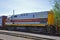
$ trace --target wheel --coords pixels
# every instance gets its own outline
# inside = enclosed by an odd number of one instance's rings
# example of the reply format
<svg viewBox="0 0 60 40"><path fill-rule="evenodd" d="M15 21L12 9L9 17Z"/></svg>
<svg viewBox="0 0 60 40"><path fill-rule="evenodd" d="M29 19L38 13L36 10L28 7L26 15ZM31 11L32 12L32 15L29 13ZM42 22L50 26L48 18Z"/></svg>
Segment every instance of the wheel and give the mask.
<svg viewBox="0 0 60 40"><path fill-rule="evenodd" d="M45 28L43 27L29 27L29 31L33 33L44 33L45 32Z"/></svg>
<svg viewBox="0 0 60 40"><path fill-rule="evenodd" d="M15 27L8 26L10 27L5 27L6 30L13 31L15 30Z"/></svg>
<svg viewBox="0 0 60 40"><path fill-rule="evenodd" d="M50 34L55 35L56 31L56 30L55 26L50 25Z"/></svg>
<svg viewBox="0 0 60 40"><path fill-rule="evenodd" d="M16 30L19 31L26 31L26 27L24 26L19 26L21 27L16 27Z"/></svg>

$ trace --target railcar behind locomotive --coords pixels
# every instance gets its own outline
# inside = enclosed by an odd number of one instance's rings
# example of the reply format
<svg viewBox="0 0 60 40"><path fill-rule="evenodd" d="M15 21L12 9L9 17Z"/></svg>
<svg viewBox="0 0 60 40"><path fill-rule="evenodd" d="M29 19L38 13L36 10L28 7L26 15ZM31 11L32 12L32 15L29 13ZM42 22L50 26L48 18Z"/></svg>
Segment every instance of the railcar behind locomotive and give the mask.
<svg viewBox="0 0 60 40"><path fill-rule="evenodd" d="M2 28L10 30L15 30L26 31L38 33L55 33L57 29L57 28L54 23L54 13L51 11L45 11L43 12L39 12L27 13L16 15L13 16L13 14L11 17L7 18L6 19L4 22L4 27ZM60 28L59 29L60 31Z"/></svg>

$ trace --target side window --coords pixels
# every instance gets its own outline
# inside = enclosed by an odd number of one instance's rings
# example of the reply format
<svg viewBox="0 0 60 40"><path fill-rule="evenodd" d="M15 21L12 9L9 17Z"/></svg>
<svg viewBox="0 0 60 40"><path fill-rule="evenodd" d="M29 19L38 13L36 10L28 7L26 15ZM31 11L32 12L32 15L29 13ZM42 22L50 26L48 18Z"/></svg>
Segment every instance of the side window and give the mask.
<svg viewBox="0 0 60 40"><path fill-rule="evenodd" d="M28 14L25 15L28 16Z"/></svg>
<svg viewBox="0 0 60 40"><path fill-rule="evenodd" d="M23 16L23 14L20 15Z"/></svg>
<svg viewBox="0 0 60 40"><path fill-rule="evenodd" d="M21 14L21 16L28 16L28 14Z"/></svg>
<svg viewBox="0 0 60 40"><path fill-rule="evenodd" d="M13 16L16 17L17 17L17 15Z"/></svg>
<svg viewBox="0 0 60 40"><path fill-rule="evenodd" d="M25 14L21 14L21 16L25 16Z"/></svg>
<svg viewBox="0 0 60 40"><path fill-rule="evenodd" d="M0 18L1 20L1 16Z"/></svg>
<svg viewBox="0 0 60 40"><path fill-rule="evenodd" d="M33 19L35 17L34 13L33 15Z"/></svg>

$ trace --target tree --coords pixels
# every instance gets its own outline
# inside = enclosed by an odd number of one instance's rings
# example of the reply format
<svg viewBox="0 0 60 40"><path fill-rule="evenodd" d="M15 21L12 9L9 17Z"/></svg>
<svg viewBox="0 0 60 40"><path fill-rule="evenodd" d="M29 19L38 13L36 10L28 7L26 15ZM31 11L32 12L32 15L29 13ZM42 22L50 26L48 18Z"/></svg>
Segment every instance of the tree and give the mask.
<svg viewBox="0 0 60 40"><path fill-rule="evenodd" d="M53 9L55 20L55 24L59 34L60 32L60 0L54 0L54 5Z"/></svg>
<svg viewBox="0 0 60 40"><path fill-rule="evenodd" d="M58 0L54 0L54 5L53 10L55 17L54 15L55 19L55 24L57 24L57 21L60 20L60 2L59 4L60 1Z"/></svg>

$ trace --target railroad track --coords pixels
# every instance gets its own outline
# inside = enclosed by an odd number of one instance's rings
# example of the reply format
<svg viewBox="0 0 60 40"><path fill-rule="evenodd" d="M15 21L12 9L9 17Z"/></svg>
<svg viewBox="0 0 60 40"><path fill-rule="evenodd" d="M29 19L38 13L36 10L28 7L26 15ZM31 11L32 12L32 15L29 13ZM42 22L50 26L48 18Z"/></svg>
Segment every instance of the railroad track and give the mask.
<svg viewBox="0 0 60 40"><path fill-rule="evenodd" d="M13 33L5 32L0 32L0 34L8 35L12 36L19 37L30 39L37 40L56 40L54 39L44 38L35 36L31 35L33 36L30 35L22 34Z"/></svg>

